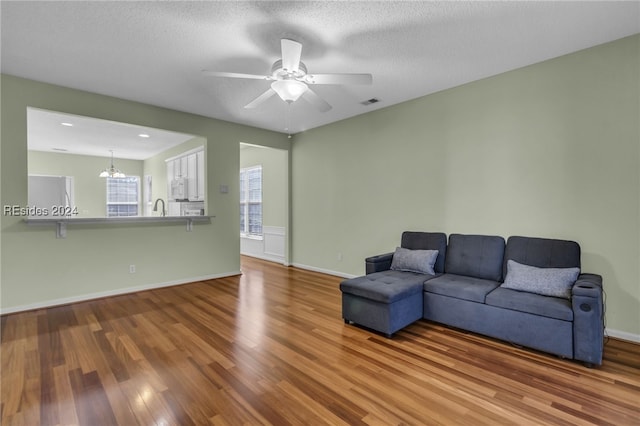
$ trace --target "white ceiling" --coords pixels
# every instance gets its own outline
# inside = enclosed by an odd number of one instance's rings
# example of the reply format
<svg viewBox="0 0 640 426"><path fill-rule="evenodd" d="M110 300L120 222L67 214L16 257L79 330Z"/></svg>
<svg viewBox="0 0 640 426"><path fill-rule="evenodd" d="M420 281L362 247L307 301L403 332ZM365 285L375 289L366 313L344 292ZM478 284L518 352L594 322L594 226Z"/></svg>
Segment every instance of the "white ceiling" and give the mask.
<svg viewBox="0 0 640 426"><path fill-rule="evenodd" d="M640 32L640 3L636 1L620 2L486 2L482 1L418 2L324 2L201 2L179 1L147 2L116 1L96 2L1 1L0 5L1 21L1 69L4 73L277 131L295 133L603 43ZM303 43L302 58L310 73L372 73L372 86L312 86L334 108L322 114L301 99L290 106L274 96L254 111L242 107L269 88L267 81L226 79L202 75L202 69L268 75L272 63L280 58L280 38L289 38ZM365 107L360 102L376 97L381 102Z"/></svg>
<svg viewBox="0 0 640 426"><path fill-rule="evenodd" d="M111 150L115 158L123 158L137 160L144 160L189 140L196 136L158 129L69 114L29 107L27 111L27 123L28 145L29 150L107 157L111 156Z"/></svg>

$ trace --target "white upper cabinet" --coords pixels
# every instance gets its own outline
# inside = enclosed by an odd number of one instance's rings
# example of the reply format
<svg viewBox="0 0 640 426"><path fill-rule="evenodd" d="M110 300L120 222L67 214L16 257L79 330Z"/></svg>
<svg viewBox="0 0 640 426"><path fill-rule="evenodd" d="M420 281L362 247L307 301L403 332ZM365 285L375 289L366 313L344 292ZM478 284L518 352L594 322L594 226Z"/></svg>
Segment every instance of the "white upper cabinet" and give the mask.
<svg viewBox="0 0 640 426"><path fill-rule="evenodd" d="M196 152L197 162L197 191L198 199L204 201L205 197L205 183L206 179L205 168L205 159L204 150Z"/></svg>
<svg viewBox="0 0 640 426"><path fill-rule="evenodd" d="M188 190L187 194L190 201L199 201L198 193L197 189L198 185L197 176L197 158L195 153L190 154L186 157L187 163L187 174Z"/></svg>

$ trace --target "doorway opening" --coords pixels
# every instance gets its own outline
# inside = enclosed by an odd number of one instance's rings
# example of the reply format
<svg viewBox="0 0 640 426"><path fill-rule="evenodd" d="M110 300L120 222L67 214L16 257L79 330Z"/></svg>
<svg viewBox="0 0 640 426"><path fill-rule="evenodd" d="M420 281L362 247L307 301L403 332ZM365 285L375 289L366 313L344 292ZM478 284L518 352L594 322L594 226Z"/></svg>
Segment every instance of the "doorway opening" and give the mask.
<svg viewBox="0 0 640 426"><path fill-rule="evenodd" d="M288 265L289 263L288 237L289 233L289 152L285 150L260 146L244 143L240 143L240 248L240 254Z"/></svg>

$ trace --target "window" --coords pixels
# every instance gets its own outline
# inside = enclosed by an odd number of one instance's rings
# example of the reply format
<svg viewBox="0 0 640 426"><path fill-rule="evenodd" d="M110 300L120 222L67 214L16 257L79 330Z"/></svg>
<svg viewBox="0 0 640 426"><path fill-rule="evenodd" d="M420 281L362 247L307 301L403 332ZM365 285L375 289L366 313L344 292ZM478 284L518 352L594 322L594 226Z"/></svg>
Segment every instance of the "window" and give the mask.
<svg viewBox="0 0 640 426"><path fill-rule="evenodd" d="M242 235L255 236L262 236L262 166L256 166L250 168L240 169L240 231Z"/></svg>
<svg viewBox="0 0 640 426"><path fill-rule="evenodd" d="M139 177L135 176L128 176L124 178L106 178L107 192L107 217L114 217L139 216L139 195L140 183Z"/></svg>

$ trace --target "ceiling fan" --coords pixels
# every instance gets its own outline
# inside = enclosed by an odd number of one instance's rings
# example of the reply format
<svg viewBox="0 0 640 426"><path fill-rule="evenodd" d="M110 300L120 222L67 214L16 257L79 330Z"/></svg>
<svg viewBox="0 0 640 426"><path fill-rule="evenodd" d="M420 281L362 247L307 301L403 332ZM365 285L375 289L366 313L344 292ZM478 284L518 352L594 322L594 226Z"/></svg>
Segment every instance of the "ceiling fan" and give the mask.
<svg viewBox="0 0 640 426"><path fill-rule="evenodd" d="M282 59L276 61L272 66L270 75L259 75L203 70L203 74L219 77L266 80L272 82L270 88L244 107L248 109L255 108L276 94L283 100L289 104L301 98L313 105L322 112L328 111L333 107L308 87L315 84L336 85L353 84L370 85L372 81L372 74L308 74L305 64L301 60L302 44L288 39L281 39Z"/></svg>

